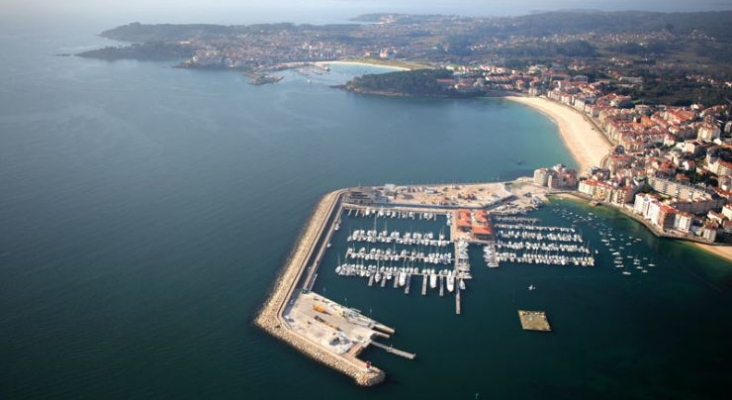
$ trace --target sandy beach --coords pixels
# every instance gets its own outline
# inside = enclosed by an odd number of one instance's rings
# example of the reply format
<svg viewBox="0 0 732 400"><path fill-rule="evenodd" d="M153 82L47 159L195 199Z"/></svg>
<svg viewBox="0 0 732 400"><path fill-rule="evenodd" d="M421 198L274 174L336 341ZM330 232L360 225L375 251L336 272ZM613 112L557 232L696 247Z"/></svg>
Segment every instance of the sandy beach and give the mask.
<svg viewBox="0 0 732 400"><path fill-rule="evenodd" d="M600 132L578 112L565 106L544 98L510 96L506 99L531 107L551 118L557 125L562 139L579 166L579 173L583 174L590 166L600 166L601 160L611 151L611 146Z"/></svg>
<svg viewBox="0 0 732 400"><path fill-rule="evenodd" d="M387 68L395 70L404 71L410 70L410 68L387 64L362 62L363 61L318 61L313 64L320 66L335 65L352 65L357 66L380 67Z"/></svg>
<svg viewBox="0 0 732 400"><path fill-rule="evenodd" d="M732 262L732 246L715 246L707 245L699 243L694 243L694 245L700 248L718 256L728 261Z"/></svg>

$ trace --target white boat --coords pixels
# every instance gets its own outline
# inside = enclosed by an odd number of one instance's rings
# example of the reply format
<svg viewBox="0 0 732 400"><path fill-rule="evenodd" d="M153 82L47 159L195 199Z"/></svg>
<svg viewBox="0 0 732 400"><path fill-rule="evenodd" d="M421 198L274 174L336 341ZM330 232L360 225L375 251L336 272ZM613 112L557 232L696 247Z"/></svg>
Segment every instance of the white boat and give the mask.
<svg viewBox="0 0 732 400"><path fill-rule="evenodd" d="M435 288L437 287L437 273L436 275L433 271L430 275L430 287L434 289Z"/></svg>
<svg viewBox="0 0 732 400"><path fill-rule="evenodd" d="M398 282L399 286L403 286L406 284L406 280L407 276L406 272L403 271L399 273L399 275Z"/></svg>
<svg viewBox="0 0 732 400"><path fill-rule="evenodd" d="M459 286L460 290L465 290L466 288L466 286L463 279L460 279L459 282Z"/></svg>
<svg viewBox="0 0 732 400"><path fill-rule="evenodd" d="M532 283L528 288L528 290L532 291L536 289L536 288Z"/></svg>
<svg viewBox="0 0 732 400"><path fill-rule="evenodd" d="M626 275L631 275L631 272L629 271L623 271L622 274L628 276Z"/></svg>
<svg viewBox="0 0 732 400"><path fill-rule="evenodd" d="M378 282L382 279L380 278L382 277L380 272L376 272L375 277L374 276L375 282L379 283Z"/></svg>
<svg viewBox="0 0 732 400"><path fill-rule="evenodd" d="M450 274L447 277L447 288L449 292L453 292L454 291L454 287L455 279L454 275Z"/></svg>

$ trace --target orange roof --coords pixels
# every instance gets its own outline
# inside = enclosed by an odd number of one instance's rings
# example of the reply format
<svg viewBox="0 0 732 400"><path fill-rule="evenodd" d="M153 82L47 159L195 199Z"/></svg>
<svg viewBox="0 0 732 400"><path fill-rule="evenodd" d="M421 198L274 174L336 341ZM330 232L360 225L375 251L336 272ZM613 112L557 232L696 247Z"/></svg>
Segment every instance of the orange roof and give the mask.
<svg viewBox="0 0 732 400"><path fill-rule="evenodd" d="M472 223L471 222L471 213L469 210L465 209L459 209L458 212L457 223L458 227L470 227Z"/></svg>
<svg viewBox="0 0 732 400"><path fill-rule="evenodd" d="M473 224L472 229L473 234L477 234L490 235L492 234L492 230L489 227L480 225L474 225Z"/></svg>

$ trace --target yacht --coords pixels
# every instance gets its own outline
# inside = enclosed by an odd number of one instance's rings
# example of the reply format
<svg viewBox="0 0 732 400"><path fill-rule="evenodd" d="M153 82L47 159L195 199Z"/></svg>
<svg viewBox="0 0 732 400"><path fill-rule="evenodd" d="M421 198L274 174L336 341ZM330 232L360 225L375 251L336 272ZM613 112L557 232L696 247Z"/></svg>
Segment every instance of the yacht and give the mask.
<svg viewBox="0 0 732 400"><path fill-rule="evenodd" d="M454 276L452 273L448 273L447 280L447 288L449 292L453 292L454 290L455 277Z"/></svg>
<svg viewBox="0 0 732 400"><path fill-rule="evenodd" d="M402 270L399 274L398 281L398 285L400 286L404 286L406 283L407 273L403 271Z"/></svg>

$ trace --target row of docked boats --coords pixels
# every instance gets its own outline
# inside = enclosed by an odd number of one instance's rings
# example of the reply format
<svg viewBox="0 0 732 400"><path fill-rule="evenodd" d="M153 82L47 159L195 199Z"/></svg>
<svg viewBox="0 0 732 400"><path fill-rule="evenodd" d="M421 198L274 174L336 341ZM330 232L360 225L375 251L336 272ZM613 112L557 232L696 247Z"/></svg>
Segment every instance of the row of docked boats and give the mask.
<svg viewBox="0 0 732 400"><path fill-rule="evenodd" d="M531 264L558 265L595 266L595 259L589 246L585 244L581 235L577 233L574 227L538 225L526 218L527 222L501 223L495 224L497 240L493 244L494 248L490 249L484 248L486 262L494 260L508 262Z"/></svg>
<svg viewBox="0 0 732 400"><path fill-rule="evenodd" d="M381 283L384 287L387 281L394 281L394 287L403 287L408 284L412 276L417 275L422 275L425 279L429 279L429 288L436 289L438 285L438 280L445 283L446 288L450 292L454 292L456 283L461 290L465 290L466 286L462 275L458 276L453 270L446 269L440 270L426 268L421 270L415 267L391 267L383 266L379 267L373 264L368 265L349 263L339 264L334 271L340 276L361 277L369 279L369 282Z"/></svg>
<svg viewBox="0 0 732 400"><path fill-rule="evenodd" d="M497 255L499 261L516 263L533 264L558 265L570 265L586 267L595 265L595 258L591 256L574 256L558 254L554 254L550 252L528 252L521 254L513 252L498 252Z"/></svg>
<svg viewBox="0 0 732 400"><path fill-rule="evenodd" d="M372 218L370 217L379 218L396 218L403 219L436 220L438 213L424 212L402 211L380 208L376 209L367 207L362 209L349 209L348 214L349 216L353 215L363 217Z"/></svg>
<svg viewBox="0 0 732 400"><path fill-rule="evenodd" d="M499 240L495 242L496 248L501 249L507 248L512 250L549 251L575 253L591 254L592 252L590 248L584 245L560 243L542 242L516 241L507 241Z"/></svg>
<svg viewBox="0 0 732 400"><path fill-rule="evenodd" d="M497 229L517 230L534 231L546 231L551 232L572 233L576 232L575 228L571 227L555 226L546 226L531 224L515 224L497 223L493 225Z"/></svg>
<svg viewBox="0 0 732 400"><path fill-rule="evenodd" d="M451 264L453 260L451 252L446 253L432 252L427 253L414 250L411 251L404 249L398 252L394 249L382 249L372 248L369 250L363 247L357 251L352 247L346 251L346 258L371 261L399 261L422 262L429 264Z"/></svg>
<svg viewBox="0 0 732 400"><path fill-rule="evenodd" d="M506 215L497 215L493 218L499 222L510 222L530 224L536 224L541 221L537 218L525 217L521 217Z"/></svg>
<svg viewBox="0 0 732 400"><path fill-rule="evenodd" d="M470 243L464 239L459 239L455 246L456 258L455 268L458 271L469 276L470 272L470 264L468 248Z"/></svg>
<svg viewBox="0 0 732 400"><path fill-rule="evenodd" d="M512 239L533 240L540 241L545 240L549 241L568 242L583 242L581 235L574 233L545 233L534 231L530 231L521 229L517 230L511 229L499 229L496 234L497 238Z"/></svg>
<svg viewBox="0 0 732 400"><path fill-rule="evenodd" d="M494 242L491 242L483 247L484 254L483 256L484 260L488 267L495 268L499 266L499 261Z"/></svg>
<svg viewBox="0 0 732 400"><path fill-rule="evenodd" d="M356 229L345 239L349 242L358 242L379 243L407 245L417 245L441 247L447 246L452 243L446 239L444 234L440 233L436 238L433 232L406 232L403 234L398 231L394 231L390 232L386 230L379 232L376 230L370 230Z"/></svg>

